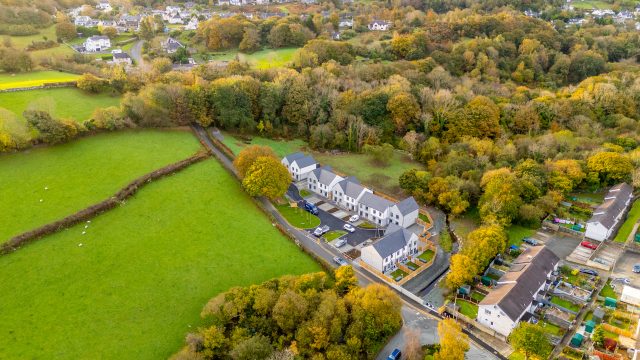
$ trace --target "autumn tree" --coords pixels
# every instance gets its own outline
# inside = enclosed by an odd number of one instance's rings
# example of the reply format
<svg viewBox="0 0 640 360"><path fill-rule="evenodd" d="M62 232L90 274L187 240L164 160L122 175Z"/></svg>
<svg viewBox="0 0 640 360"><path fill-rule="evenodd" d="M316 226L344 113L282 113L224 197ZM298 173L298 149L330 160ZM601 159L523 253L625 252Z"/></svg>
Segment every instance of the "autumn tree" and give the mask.
<svg viewBox="0 0 640 360"><path fill-rule="evenodd" d="M116 38L118 34L118 32L116 28L112 27L105 27L101 30L101 34L108 37L108 38L112 40Z"/></svg>
<svg viewBox="0 0 640 360"><path fill-rule="evenodd" d="M518 180L510 170L505 168L491 171L484 174L481 182L484 192L481 197L478 204L481 218L485 221L492 222L496 222L505 226L509 225L518 216L518 211L523 202L520 196L521 190Z"/></svg>
<svg viewBox="0 0 640 360"><path fill-rule="evenodd" d="M276 155L274 151L270 147L266 146L256 145L251 145L244 148L233 161L234 166L238 172L241 178L244 178L248 171L253 165L259 157L271 157L275 159Z"/></svg>
<svg viewBox="0 0 640 360"><path fill-rule="evenodd" d="M108 83L107 81L96 76L90 73L85 73L77 79L77 87L82 90L92 93L98 93L104 90Z"/></svg>
<svg viewBox="0 0 640 360"><path fill-rule="evenodd" d="M617 182L626 181L629 179L634 167L630 159L619 153L613 152L601 152L592 156L587 159L587 167L590 173L594 173L603 185L609 185Z"/></svg>
<svg viewBox="0 0 640 360"><path fill-rule="evenodd" d="M545 359L551 351L551 346L543 328L538 324L532 324L528 322L520 322L516 328L510 333L508 340L515 350L518 351L524 355L526 360L530 359L533 355Z"/></svg>
<svg viewBox="0 0 640 360"><path fill-rule="evenodd" d="M77 33L75 25L69 21L64 21L66 22L61 22L57 23L55 29L57 38L67 41L73 39L77 37Z"/></svg>
<svg viewBox="0 0 640 360"><path fill-rule="evenodd" d="M456 289L463 285L470 283L480 269L477 262L472 259L468 256L463 254L454 254L450 260L450 269L447 274L446 281L447 286L451 289Z"/></svg>
<svg viewBox="0 0 640 360"><path fill-rule="evenodd" d="M27 110L22 114L30 126L38 131L38 139L45 143L54 144L64 142L76 136L82 129L81 125L72 120L64 119L59 120L52 117L48 112L39 110Z"/></svg>
<svg viewBox="0 0 640 360"><path fill-rule="evenodd" d="M442 319L438 324L438 333L440 344L440 348L435 355L435 360L463 360L467 351L469 350L468 336L462 332L460 325L455 320L450 318Z"/></svg>
<svg viewBox="0 0 640 360"><path fill-rule="evenodd" d="M286 192L291 181L291 176L285 166L281 164L279 160L270 156L261 156L257 158L246 172L242 182L243 186L249 195L254 196L264 196L272 200L283 196Z"/></svg>
<svg viewBox="0 0 640 360"><path fill-rule="evenodd" d="M335 278L336 280L335 287L338 294L345 294L357 286L358 282L354 269L350 266L341 266L335 270Z"/></svg>
<svg viewBox="0 0 640 360"><path fill-rule="evenodd" d="M143 18L140 22L139 27L139 36L143 39L149 41L155 36L155 30L153 18L147 16Z"/></svg>
<svg viewBox="0 0 640 360"><path fill-rule="evenodd" d="M387 108L390 113L395 125L396 133L403 135L407 128L415 128L416 122L420 114L420 107L413 95L405 92L401 92L388 99Z"/></svg>
<svg viewBox="0 0 640 360"><path fill-rule="evenodd" d="M446 137L453 140L465 136L470 136L480 138L495 138L501 133L500 118L500 110L496 104L489 98L482 96L476 96L463 108L455 111L449 122Z"/></svg>

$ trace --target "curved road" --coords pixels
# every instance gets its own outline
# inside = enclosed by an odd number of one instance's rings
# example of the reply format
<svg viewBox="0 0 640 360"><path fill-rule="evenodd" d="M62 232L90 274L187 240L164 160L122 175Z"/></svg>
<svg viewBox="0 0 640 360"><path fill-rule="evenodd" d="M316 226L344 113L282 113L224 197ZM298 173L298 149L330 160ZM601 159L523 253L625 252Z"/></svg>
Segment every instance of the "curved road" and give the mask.
<svg viewBox="0 0 640 360"><path fill-rule="evenodd" d="M333 261L333 257L342 255L339 251L331 246L323 244L306 232L290 226L273 205L264 196L257 199L274 219L280 223L296 240L297 244L326 262L334 268L338 266ZM232 161L225 156L220 150L214 146L209 136L214 136L214 133L207 133L207 130L199 125L192 125L194 132L201 141L213 154L220 163L237 177L237 172L233 165ZM403 316L407 311L412 312L420 316L427 317L437 321L443 317L435 311L427 308L421 303L419 303L400 292L390 287L400 298L403 302ZM361 285L365 286L372 283L387 284L378 278L364 271L356 264L352 264ZM500 354L488 344L484 342L465 329L462 329L473 343L486 350L495 358L502 360L509 360ZM393 338L398 338L400 333Z"/></svg>
<svg viewBox="0 0 640 360"><path fill-rule="evenodd" d="M131 49L131 58L135 61L138 66L144 65L144 61L142 55L142 46L144 42L144 40L138 40L133 46Z"/></svg>

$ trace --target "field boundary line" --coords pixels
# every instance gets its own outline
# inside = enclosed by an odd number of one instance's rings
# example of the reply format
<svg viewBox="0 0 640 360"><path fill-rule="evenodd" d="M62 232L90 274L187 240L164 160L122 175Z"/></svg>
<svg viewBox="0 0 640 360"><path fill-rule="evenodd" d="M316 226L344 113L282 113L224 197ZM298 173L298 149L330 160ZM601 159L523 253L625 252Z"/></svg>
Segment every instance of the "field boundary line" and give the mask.
<svg viewBox="0 0 640 360"><path fill-rule="evenodd" d="M85 208L60 220L55 221L15 236L6 242L0 245L0 255L7 254L17 250L21 246L27 243L69 227L81 222L93 218L101 213L112 209L134 195L141 187L153 181L182 170L191 165L211 157L210 151L201 151L185 159L168 165L139 177L126 185L109 198Z"/></svg>

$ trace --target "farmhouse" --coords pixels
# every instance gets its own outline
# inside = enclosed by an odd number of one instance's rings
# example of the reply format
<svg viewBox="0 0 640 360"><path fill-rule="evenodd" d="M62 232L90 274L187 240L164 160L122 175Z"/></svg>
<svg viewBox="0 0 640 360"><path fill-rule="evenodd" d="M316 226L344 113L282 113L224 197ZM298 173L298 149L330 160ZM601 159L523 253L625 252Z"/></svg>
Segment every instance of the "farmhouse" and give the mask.
<svg viewBox="0 0 640 360"><path fill-rule="evenodd" d="M374 20L368 24L368 29L372 31L386 31L390 28L391 24L391 23L385 20Z"/></svg>
<svg viewBox="0 0 640 360"><path fill-rule="evenodd" d="M362 197L365 193L373 193L370 189L363 187L355 177L349 177L336 184L333 189L333 199L337 204L338 206L351 211L357 211L359 202Z"/></svg>
<svg viewBox="0 0 640 360"><path fill-rule="evenodd" d="M395 224L402 227L407 228L415 223L419 215L419 206L413 197L409 197L405 199L394 205L390 209L390 219L391 223Z"/></svg>
<svg viewBox="0 0 640 360"><path fill-rule="evenodd" d="M361 251L361 258L364 262L380 272L386 272L395 270L398 262L407 260L409 256L416 254L418 251L418 236L414 233L408 230L392 224L385 232L385 236L374 243L363 247Z"/></svg>
<svg viewBox="0 0 640 360"><path fill-rule="evenodd" d="M298 152L286 156L280 161L289 171L294 181L299 181L307 179L311 171L315 170L318 166L318 164L314 158L305 154Z"/></svg>
<svg viewBox="0 0 640 360"><path fill-rule="evenodd" d="M395 204L391 201L372 193L367 193L362 196L360 200L358 213L361 217L366 219L379 226L387 226L389 223L390 208Z"/></svg>
<svg viewBox="0 0 640 360"><path fill-rule="evenodd" d="M625 183L621 183L611 188L606 195L603 203L594 210L592 218L587 222L585 236L593 240L602 241L609 239L617 228L617 225L620 223L631 203L633 187Z"/></svg>
<svg viewBox="0 0 640 360"><path fill-rule="evenodd" d="M544 246L533 246L525 250L512 264L510 268L498 281L496 286L479 304L477 319L478 322L494 330L505 337L516 327L523 316L528 312L533 312L537 305L536 299L538 292L546 290L547 280L551 278L553 272L557 269L559 258L552 252Z"/></svg>
<svg viewBox="0 0 640 360"><path fill-rule="evenodd" d="M325 166L323 167L317 168L312 171L308 174L308 189L318 194L327 198L332 197L332 190L335 185L344 179L331 171L331 167Z"/></svg>
<svg viewBox="0 0 640 360"><path fill-rule="evenodd" d="M92 52L98 52L103 51L111 47L111 43L110 39L106 36L91 36L85 41L84 46L85 51Z"/></svg>

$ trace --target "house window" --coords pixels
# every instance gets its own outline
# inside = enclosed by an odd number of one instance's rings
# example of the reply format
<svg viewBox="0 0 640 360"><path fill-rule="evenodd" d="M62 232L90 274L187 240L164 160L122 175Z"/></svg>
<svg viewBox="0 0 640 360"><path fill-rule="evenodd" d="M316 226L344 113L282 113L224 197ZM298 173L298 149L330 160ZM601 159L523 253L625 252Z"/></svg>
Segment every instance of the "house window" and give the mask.
<svg viewBox="0 0 640 360"><path fill-rule="evenodd" d="M491 315L491 311L490 311L486 309L485 310L485 314Z"/></svg>

